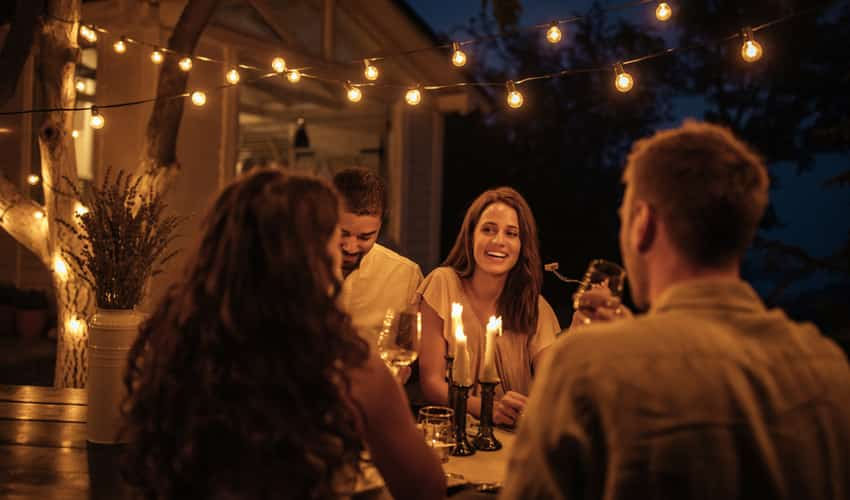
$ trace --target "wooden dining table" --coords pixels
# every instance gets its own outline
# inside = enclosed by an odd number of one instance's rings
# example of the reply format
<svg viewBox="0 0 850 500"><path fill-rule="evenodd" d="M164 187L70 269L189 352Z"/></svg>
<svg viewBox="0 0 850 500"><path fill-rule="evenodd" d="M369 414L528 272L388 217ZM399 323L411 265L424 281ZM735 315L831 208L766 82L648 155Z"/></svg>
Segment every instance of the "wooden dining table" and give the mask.
<svg viewBox="0 0 850 500"><path fill-rule="evenodd" d="M110 500L130 498L132 493L121 477L120 466L123 449L122 445L102 445L86 442L87 397L85 389L60 389L38 386L0 385L0 499L72 500L77 499ZM504 445L503 449L493 452L480 452L468 457L451 457L443 468L451 477L449 485L465 482L478 483L500 483L504 478L506 462L514 437L512 433L497 428L496 436ZM388 494L379 487L354 498L387 498Z"/></svg>

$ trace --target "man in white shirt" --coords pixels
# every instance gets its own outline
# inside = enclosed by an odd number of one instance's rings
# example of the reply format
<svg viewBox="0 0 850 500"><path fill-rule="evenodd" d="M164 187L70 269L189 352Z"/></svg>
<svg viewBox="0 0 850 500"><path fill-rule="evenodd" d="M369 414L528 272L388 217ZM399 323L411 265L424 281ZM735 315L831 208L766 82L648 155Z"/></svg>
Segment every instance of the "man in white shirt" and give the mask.
<svg viewBox="0 0 850 500"><path fill-rule="evenodd" d="M423 277L420 267L412 261L381 245L376 243L387 208L386 187L378 175L364 168L348 168L337 173L332 180L343 201L343 212L340 219L344 279L340 300L341 307L351 315L353 323L365 340L372 343L388 308L401 311L413 302L415 292Z"/></svg>

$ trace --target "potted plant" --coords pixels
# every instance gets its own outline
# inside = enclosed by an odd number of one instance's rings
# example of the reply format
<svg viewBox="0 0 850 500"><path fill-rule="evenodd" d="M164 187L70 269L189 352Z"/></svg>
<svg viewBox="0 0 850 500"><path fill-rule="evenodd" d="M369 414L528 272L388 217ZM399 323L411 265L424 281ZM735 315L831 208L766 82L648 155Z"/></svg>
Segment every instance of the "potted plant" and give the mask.
<svg viewBox="0 0 850 500"><path fill-rule="evenodd" d="M17 293L17 289L11 282L0 282L0 336L10 336L14 334L16 329L15 324L15 317Z"/></svg>
<svg viewBox="0 0 850 500"><path fill-rule="evenodd" d="M29 290L22 290L17 294L17 298L15 306L15 328L19 337L30 340L40 338L44 333L47 325L48 317L48 300L44 291L31 289Z"/></svg>
<svg viewBox="0 0 850 500"><path fill-rule="evenodd" d="M64 253L76 274L93 288L96 301L96 312L88 323L89 333L87 350L88 362L88 440L99 443L116 443L121 422L119 408L125 393L122 381L129 349L138 334L138 328L143 316L134 309L141 301L149 279L159 273L166 262L177 253L168 249L176 237L175 231L181 218L164 215L166 205L161 195L153 189L140 189L142 178L135 178L120 171L113 180L108 169L100 188L93 186L83 195L73 184L71 189L88 210L76 211L76 224L59 221L63 226L74 234L80 243L78 253L67 249Z"/></svg>

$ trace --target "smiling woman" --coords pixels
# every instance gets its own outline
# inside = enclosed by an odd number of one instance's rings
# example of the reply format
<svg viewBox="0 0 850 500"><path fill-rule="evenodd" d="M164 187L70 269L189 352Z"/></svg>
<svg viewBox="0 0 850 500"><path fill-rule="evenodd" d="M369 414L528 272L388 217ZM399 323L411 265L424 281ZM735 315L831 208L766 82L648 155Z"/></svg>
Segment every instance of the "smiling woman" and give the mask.
<svg viewBox="0 0 850 500"><path fill-rule="evenodd" d="M423 331L420 352L420 369L423 394L433 403L446 404L448 389L444 377L446 368L447 340L452 334L449 320L452 302L463 304L463 326L470 354L471 368L477 380L484 351L485 325L489 316L502 316L505 328L504 333L496 339L496 365L501 384L494 409L494 423L513 425L523 409L539 354L553 341L560 327L552 309L540 294L542 279L536 224L528 204L520 194L512 188L504 187L486 191L475 200L467 211L461 228L452 250L442 266L433 271L420 286ZM480 402L475 387L468 404L469 411L478 417L480 410Z"/></svg>

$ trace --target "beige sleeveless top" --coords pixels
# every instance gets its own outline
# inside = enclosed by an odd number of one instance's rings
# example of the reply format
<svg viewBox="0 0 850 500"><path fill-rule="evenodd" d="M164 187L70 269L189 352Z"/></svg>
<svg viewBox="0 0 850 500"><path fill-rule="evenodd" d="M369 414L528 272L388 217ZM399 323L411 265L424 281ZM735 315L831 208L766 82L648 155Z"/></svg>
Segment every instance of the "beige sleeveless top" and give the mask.
<svg viewBox="0 0 850 500"><path fill-rule="evenodd" d="M532 362L536 355L555 340L557 333L561 330L557 317L549 304L542 296L538 296L538 318L535 332L528 334L504 330L502 336L496 338L496 363L501 383L496 390L497 399L506 391L513 391L526 395L530 393L533 369ZM418 291L422 298L439 316L443 321L443 336L446 340L451 333L451 302L458 302L464 306L462 319L470 353L471 365L476 375L472 393L478 394L477 382L483 360L487 318L478 318L471 308L459 277L452 267L439 267L430 273L421 284Z"/></svg>

